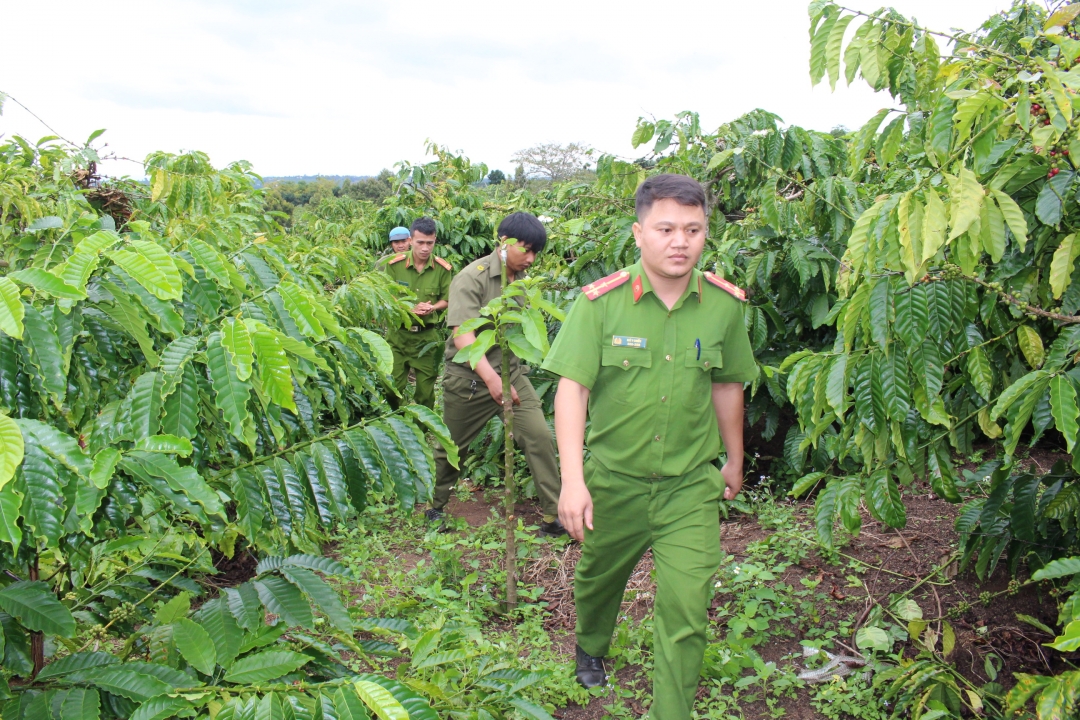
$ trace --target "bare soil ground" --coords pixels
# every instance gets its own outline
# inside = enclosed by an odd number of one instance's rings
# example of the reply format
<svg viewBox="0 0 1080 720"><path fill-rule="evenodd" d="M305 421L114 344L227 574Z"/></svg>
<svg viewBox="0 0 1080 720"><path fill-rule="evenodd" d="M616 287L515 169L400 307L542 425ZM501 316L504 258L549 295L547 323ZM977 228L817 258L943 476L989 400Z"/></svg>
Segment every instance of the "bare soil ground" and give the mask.
<svg viewBox="0 0 1080 720"><path fill-rule="evenodd" d="M997 681L1010 686L1013 672L1061 672L1041 645L1050 637L1016 618L1018 614L1030 616L1052 627L1056 621L1056 603L1032 587L1002 595L986 606L979 597L1007 589L1010 580L1003 566L986 583L980 583L970 568L961 573L955 560L959 539L953 525L959 508L936 497L926 485L920 483L904 492L909 524L903 531L891 529L864 515L862 532L841 548L841 564L829 564L813 549L802 563L793 566L777 581L795 585L803 576L822 580L837 613L856 618L855 627L864 621L875 603L886 603L890 594L907 591L945 563L948 582L924 582L911 594L927 618L941 618L958 605L968 609L950 620L956 634L956 646L950 658L964 675L981 685L987 681L983 659L992 652L1004 661ZM523 579L546 588L538 601L547 604L548 618L546 624L570 667L574 650L573 570L581 549L573 543L563 548L554 547L527 565ZM654 590L651 554L646 553L631 576L622 613L638 621L651 613ZM772 534L752 518L738 515L720 526L723 550L738 560L747 557L747 546ZM498 502L488 502L478 490L469 501L452 500L447 510L476 527L483 524L502 509ZM773 640L758 649L765 661L778 661L801 651L801 634L794 624L794 637ZM555 714L561 720L588 720L609 716L602 706L611 703L615 697L599 697L584 707L571 705ZM794 700L783 702L787 718L817 718L805 691L800 691ZM646 682L639 667L626 666L617 675L624 682ZM773 717L763 703L743 709L748 720ZM540 523L538 508L521 504L516 510L530 523ZM853 587L849 577L852 562L863 566L862 587ZM1048 469L1055 458L1039 457L1031 461ZM810 528L791 528L789 533L812 537ZM634 703L627 706L632 715L642 715L645 710ZM851 637L839 639L854 650ZM904 653L913 657L917 652L910 646Z"/></svg>

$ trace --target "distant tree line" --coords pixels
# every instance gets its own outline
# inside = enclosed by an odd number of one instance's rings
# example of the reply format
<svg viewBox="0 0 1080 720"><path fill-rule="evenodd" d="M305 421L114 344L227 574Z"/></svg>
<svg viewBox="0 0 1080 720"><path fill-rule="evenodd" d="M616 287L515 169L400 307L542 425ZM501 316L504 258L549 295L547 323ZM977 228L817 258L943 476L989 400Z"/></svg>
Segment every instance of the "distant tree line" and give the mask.
<svg viewBox="0 0 1080 720"><path fill-rule="evenodd" d="M318 204L321 200L331 197L349 197L379 204L393 192L392 180L394 176L390 170L384 168L377 176L354 180L347 178L340 182L330 178L318 177L313 180L274 180L266 184L267 207L271 210L286 213L291 218L296 207L309 204Z"/></svg>
<svg viewBox="0 0 1080 720"><path fill-rule="evenodd" d="M336 176L316 176L312 178L280 178L267 180L264 186L269 210L287 214L285 224L290 225L296 208L306 205L316 205L326 198L345 197L373 202L377 205L394 193L394 172L384 169L374 177L357 178ZM564 145L550 143L536 145L516 152L511 159L516 165L512 178L499 169L492 170L480 183L496 187L506 182L517 188L526 187L536 188L555 182L575 181L590 182L596 179L592 157L594 150L586 145L575 143Z"/></svg>

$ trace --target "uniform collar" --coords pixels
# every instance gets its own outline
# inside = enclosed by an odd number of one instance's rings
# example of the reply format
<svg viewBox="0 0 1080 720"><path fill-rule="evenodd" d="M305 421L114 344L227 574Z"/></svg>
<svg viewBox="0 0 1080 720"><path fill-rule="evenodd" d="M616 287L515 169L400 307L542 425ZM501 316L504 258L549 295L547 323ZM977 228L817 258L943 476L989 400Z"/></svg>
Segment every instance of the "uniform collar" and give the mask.
<svg viewBox="0 0 1080 720"><path fill-rule="evenodd" d="M501 278L502 268L501 258L499 254L498 245L495 249L488 257L487 267L486 269L489 276L492 277Z"/></svg>
<svg viewBox="0 0 1080 720"><path fill-rule="evenodd" d="M635 305L646 295L650 293L655 293L640 262L629 268L632 281L632 288ZM677 309L690 294L696 294L700 303L703 274L694 267L687 288L672 309Z"/></svg>
<svg viewBox="0 0 1080 720"><path fill-rule="evenodd" d="M498 246L487 258L487 263L485 269L489 276L501 279L502 269L502 263ZM523 271L515 275L515 280L527 277L527 271Z"/></svg>
<svg viewBox="0 0 1080 720"><path fill-rule="evenodd" d="M411 268L416 269L413 260L413 252L411 249L406 252L405 268ZM417 270L418 274L428 270L431 266L433 262L434 254L428 258L423 270Z"/></svg>

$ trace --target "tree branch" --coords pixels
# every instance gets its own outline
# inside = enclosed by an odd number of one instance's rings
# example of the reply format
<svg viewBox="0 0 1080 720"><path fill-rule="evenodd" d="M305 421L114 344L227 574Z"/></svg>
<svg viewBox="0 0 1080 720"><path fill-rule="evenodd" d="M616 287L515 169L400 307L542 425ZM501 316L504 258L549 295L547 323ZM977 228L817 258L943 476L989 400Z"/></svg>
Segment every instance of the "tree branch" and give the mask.
<svg viewBox="0 0 1080 720"><path fill-rule="evenodd" d="M1045 310L1032 305L1006 292L997 283L989 283L976 277L960 272L958 266L947 264L944 269L955 269L954 272L959 272L959 277L981 286L995 293L1001 298L1007 302L1018 307L1023 313L1036 317L1040 317L1067 324L1080 324L1080 316L1064 314Z"/></svg>

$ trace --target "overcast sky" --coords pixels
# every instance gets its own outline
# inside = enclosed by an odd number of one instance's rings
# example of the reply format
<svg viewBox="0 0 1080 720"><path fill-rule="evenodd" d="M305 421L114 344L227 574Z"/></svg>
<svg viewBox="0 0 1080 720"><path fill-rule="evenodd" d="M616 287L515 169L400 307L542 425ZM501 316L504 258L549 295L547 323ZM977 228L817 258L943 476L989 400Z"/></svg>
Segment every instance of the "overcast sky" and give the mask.
<svg viewBox="0 0 1080 720"><path fill-rule="evenodd" d="M807 1L684 0L670 5L587 0L354 2L342 0L161 0L70 2L8 0L3 10L5 34L0 46L0 89L22 103L64 137L80 143L95 129L106 128L107 151L140 161L151 151L204 150L217 165L244 158L262 175L373 174L403 159L422 162L426 138L511 173L513 151L541 142L579 142L622 155L634 155L628 140L639 116L669 117L682 110L697 110L709 129L759 106L777 113L787 122L824 130L839 124L854 128L891 100L887 94L874 95L860 79L852 88L810 87ZM935 29L972 28L1010 4L1005 0L897 0L897 10ZM9 100L0 119L0 135L20 134L33 140L51 133L27 112ZM138 163L111 162L108 173L143 176ZM847 5L869 11L878 6L862 0L848 0Z"/></svg>

